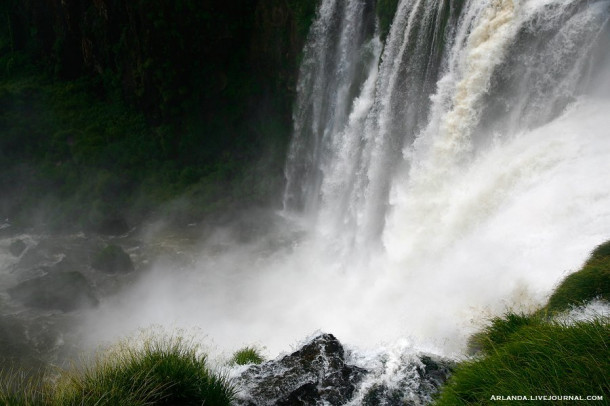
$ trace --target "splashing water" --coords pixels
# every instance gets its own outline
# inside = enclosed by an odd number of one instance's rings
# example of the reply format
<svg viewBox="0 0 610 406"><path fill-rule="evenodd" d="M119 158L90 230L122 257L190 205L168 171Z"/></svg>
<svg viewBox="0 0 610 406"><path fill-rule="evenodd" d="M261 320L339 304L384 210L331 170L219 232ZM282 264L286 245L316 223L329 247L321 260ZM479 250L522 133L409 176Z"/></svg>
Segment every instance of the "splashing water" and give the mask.
<svg viewBox="0 0 610 406"><path fill-rule="evenodd" d="M286 223L254 243L225 242L232 247L221 254L205 247L195 264L178 270L160 266L122 296L98 309L85 329L94 341L109 339L141 324L197 325L225 349L258 342L274 354L319 328L352 345L371 346L384 342L411 340L419 347L447 354L462 351L466 339L482 318L512 308L538 306L565 273L577 269L592 248L610 237L610 55L610 1L542 0L400 1L387 38L382 42L374 22L374 1L322 0L310 33L301 68L294 118L294 135L286 165L287 184L284 199ZM306 230L296 238L284 230L301 227Z"/></svg>

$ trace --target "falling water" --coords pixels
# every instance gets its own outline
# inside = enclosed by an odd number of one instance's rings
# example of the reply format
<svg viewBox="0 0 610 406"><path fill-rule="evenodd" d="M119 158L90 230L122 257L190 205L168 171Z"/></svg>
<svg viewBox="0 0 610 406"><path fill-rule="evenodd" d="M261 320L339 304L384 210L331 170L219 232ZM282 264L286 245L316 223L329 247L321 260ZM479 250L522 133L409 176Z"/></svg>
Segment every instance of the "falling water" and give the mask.
<svg viewBox="0 0 610 406"><path fill-rule="evenodd" d="M342 342L367 347L394 342L427 346L445 354L463 350L466 339L486 317L519 306L539 306L565 273L578 269L594 246L610 238L610 0L400 0L386 38L381 39L373 0L322 0L305 46L294 113L294 133L286 165L285 218L307 226L305 232L293 233L280 226L250 245L224 239L205 248L198 259L185 270L170 272L160 265L122 297L105 304L89 317L88 333L96 339L111 339L137 325L160 324L195 325L228 348L259 342L274 354L318 329L335 334ZM214 246L231 247L219 252Z"/></svg>
<svg viewBox="0 0 610 406"><path fill-rule="evenodd" d="M333 238L344 255L366 252L383 241L382 249L393 258L405 257L430 245L430 239L457 239L465 227L475 227L485 213L473 211L484 204L478 196L471 196L474 206L450 225L446 218L455 205L451 190L458 182L465 182L464 175L475 162L499 144L550 122L583 97L607 69L601 59L608 41L608 2L497 0L490 1L404 0L399 3L386 43L381 45L377 34L368 40L363 35L345 47L338 27L357 26L351 13L347 21L330 18L337 2L323 1L306 50L306 62L302 67L295 117L295 132L287 165L286 207L293 210L305 207L322 235ZM344 75L340 77L341 86L361 89L358 95L322 85L334 81L344 60L366 68L366 78ZM326 113L333 119L321 120L321 112L311 115L306 112L327 106L341 106L342 114ZM326 66L329 52L342 55L341 62L329 70ZM511 189L498 187L494 192L497 202L502 194L509 196ZM487 205L488 214L493 214L493 208ZM381 57L371 62L371 54Z"/></svg>

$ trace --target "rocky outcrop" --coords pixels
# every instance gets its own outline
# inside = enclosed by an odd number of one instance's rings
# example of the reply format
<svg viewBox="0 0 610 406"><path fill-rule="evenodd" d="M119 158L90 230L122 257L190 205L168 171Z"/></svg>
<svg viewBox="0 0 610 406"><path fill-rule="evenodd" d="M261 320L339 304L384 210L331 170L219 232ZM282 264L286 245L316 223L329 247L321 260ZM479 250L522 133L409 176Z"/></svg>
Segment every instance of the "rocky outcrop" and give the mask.
<svg viewBox="0 0 610 406"><path fill-rule="evenodd" d="M365 374L365 370L355 366L346 364L342 344L331 334L322 334L312 340L297 351L282 358L251 367L238 378L238 385L243 389L238 404L251 406L276 405L315 405L319 404L340 405L344 404L352 397L357 385Z"/></svg>
<svg viewBox="0 0 610 406"><path fill-rule="evenodd" d="M358 405L377 406L381 405L394 406L427 404L431 402L432 396L447 379L453 367L453 362L435 356L411 354L401 359L400 363L383 361L374 366L366 367L350 364L342 345L332 334L322 334L314 338L292 354L258 365L251 366L235 380L240 391L236 404L244 406L287 405ZM393 369L389 370L388 364L392 364Z"/></svg>

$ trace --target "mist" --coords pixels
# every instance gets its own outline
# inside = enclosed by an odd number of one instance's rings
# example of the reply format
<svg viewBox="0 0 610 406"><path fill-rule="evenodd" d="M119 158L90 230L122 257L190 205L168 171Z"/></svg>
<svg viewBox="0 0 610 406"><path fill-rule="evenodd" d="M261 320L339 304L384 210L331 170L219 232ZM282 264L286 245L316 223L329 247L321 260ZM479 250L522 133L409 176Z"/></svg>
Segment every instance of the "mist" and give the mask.
<svg viewBox="0 0 610 406"><path fill-rule="evenodd" d="M136 337L139 331L179 331L195 336L216 354L228 354L245 346L257 346L269 358L288 351L315 332L330 332L357 354L425 351L458 359L465 354L468 338L495 316L511 311L533 311L541 306L564 276L580 268L594 247L609 239L610 221L610 70L609 1L466 1L461 9L447 8L436 2L400 1L385 39L368 8L360 1L322 1L304 49L293 117L292 139L285 162L285 188L277 191L267 207L216 207L256 192L248 189L253 178L264 178L277 152L274 148L238 185L202 183L153 212L154 216L119 235L31 233L21 230L0 241L0 284L8 287L48 272L78 269L88 280L100 303L68 314L55 310L24 310L2 291L3 311L23 318L23 336L40 345L31 351L66 351L54 360L92 352L126 337ZM96 251L110 243L121 245L136 265L135 273L102 276L89 266ZM60 213L54 211L61 194L47 196L32 205L30 222L44 223L59 215L70 220L78 199ZM104 185L121 181L118 175L82 187L105 196ZM243 190L208 207L207 193L216 198L232 187ZM9 245L18 239L25 242L26 250L17 256L7 254ZM21 194L14 192L14 199L2 198L3 209L20 205ZM149 192L133 199L149 208ZM11 231L10 219L0 222L0 232ZM191 222L190 211L208 213ZM111 204L96 211L113 216ZM446 29L446 37L427 35ZM269 182L277 190L277 173Z"/></svg>
<svg viewBox="0 0 610 406"><path fill-rule="evenodd" d="M396 15L403 19L391 27L382 56L379 40L367 23L366 12L354 4L339 11L332 2L323 3L306 49L297 108L307 112L308 103L337 107L333 115L295 114L295 134L287 162L284 210L261 209L240 212L235 221L216 226L194 225L202 233L186 245L175 245L181 259L161 258L118 294L102 299L99 307L83 313L79 335L89 349L150 326L199 330L221 351L229 352L248 344L261 346L272 357L317 331L330 332L350 346L369 348L408 342L410 346L453 356L464 353L467 338L493 316L509 311L529 311L540 306L563 277L581 266L593 248L607 239L610 226L610 161L608 72L607 1L580 8L570 2L518 3L504 1L499 9L468 2L459 21L448 17L456 37L442 58L444 70L426 76L437 83L429 97L429 112L403 129L398 123L415 113L399 106L406 81L397 81L398 64L412 63L401 55L416 24L406 17L412 11L434 16L434 7L402 1ZM325 64L346 62L318 45L350 38L350 50L367 49L359 72L339 69L329 72ZM346 26L337 38L323 37L339 12L361 18L363 26ZM174 244L158 236L153 229L141 237L145 244ZM525 75L510 75L526 62L537 66ZM361 91L353 96L344 92L347 82ZM316 129L325 119L324 138ZM320 82L337 92L321 92ZM523 38L542 38L524 46Z"/></svg>
<svg viewBox="0 0 610 406"><path fill-rule="evenodd" d="M610 173L610 141L604 131L610 124L607 114L609 101L580 101L552 123L532 131L519 134L484 151L443 195L438 195L440 216L403 217L400 191L396 185L383 248L365 261L344 261L338 252L342 244L310 229L284 212L244 212L241 216L249 221L217 228L195 245L184 247L186 263L177 264L162 259L120 294L103 299L99 307L82 314L84 342L91 348L134 333L137 329L158 326L198 331L223 352L254 344L265 347L269 356L277 355L316 331L330 332L350 345L368 349L407 338L415 345L445 354L458 354L465 349L466 338L490 317L511 310L528 311L540 306L561 278L580 267L593 247L605 240L610 224L610 182L605 174Z"/></svg>

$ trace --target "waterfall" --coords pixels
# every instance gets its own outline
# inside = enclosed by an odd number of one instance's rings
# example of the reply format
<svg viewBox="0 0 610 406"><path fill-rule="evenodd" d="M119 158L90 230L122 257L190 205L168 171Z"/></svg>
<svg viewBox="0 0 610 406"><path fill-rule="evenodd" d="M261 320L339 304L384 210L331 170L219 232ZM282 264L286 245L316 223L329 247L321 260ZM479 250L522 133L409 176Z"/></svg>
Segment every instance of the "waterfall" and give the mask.
<svg viewBox="0 0 610 406"><path fill-rule="evenodd" d="M405 258L415 251L421 251L442 231L445 244L458 238L473 213L463 213L462 226L447 224L447 215L455 205L450 191L474 162L497 143L551 122L593 89L595 80L602 80L604 47L608 44L608 1L546 0L542 1L512 0L461 1L441 0L403 0L399 2L388 36L383 43L371 25L372 1L350 1L322 0L309 37L301 70L294 116L294 134L286 166L285 209L304 212L318 233L335 242L344 256L380 249L395 259ZM495 190L496 195L509 195L511 190Z"/></svg>
<svg viewBox="0 0 610 406"><path fill-rule="evenodd" d="M318 10L316 20L311 28L300 71L294 120L294 137L288 154L287 183L284 199L285 206L299 208L307 213L316 212L319 202L318 197L322 179L321 170L332 152L331 148L347 121L350 107L367 72L376 61L375 49L369 50L365 48L376 46L368 43L374 32L374 16L371 3L360 0L333 0L323 2Z"/></svg>
<svg viewBox="0 0 610 406"><path fill-rule="evenodd" d="M170 323L199 327L225 347L234 349L258 341L274 355L316 330L330 332L349 345L371 348L401 343L402 348L419 348L450 355L463 351L468 336L481 327L481 321L510 309L527 311L540 306L562 277L580 267L592 249L610 237L610 0L399 0L387 37L382 38L375 19L375 0L321 0L304 50L294 109L294 132L285 167L286 185L282 215L268 221L257 212L246 215L250 222L266 222L252 241L231 240L231 230L215 233L192 266L170 272L160 264L119 300L104 304L91 319L87 334L99 340L133 327L135 319L141 325Z"/></svg>

